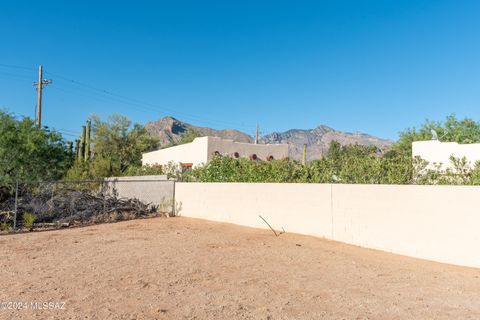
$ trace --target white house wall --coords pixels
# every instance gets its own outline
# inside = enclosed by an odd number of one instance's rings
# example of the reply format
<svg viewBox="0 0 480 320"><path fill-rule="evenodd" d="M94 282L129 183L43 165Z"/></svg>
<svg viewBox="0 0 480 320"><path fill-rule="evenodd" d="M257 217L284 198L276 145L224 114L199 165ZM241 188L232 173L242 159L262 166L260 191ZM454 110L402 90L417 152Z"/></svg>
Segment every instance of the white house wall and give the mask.
<svg viewBox="0 0 480 320"><path fill-rule="evenodd" d="M435 140L429 141L418 141L412 143L412 155L413 157L417 156L429 162L431 169L434 165L434 163L441 164L443 169L450 168L452 167L450 157L461 158L465 157L469 162L472 167L475 163L475 162L480 160L480 144L459 144L455 142L442 142Z"/></svg>
<svg viewBox="0 0 480 320"><path fill-rule="evenodd" d="M192 163L194 167L205 163L212 159L216 151L225 156L231 156L237 151L241 157L249 158L252 154L256 154L259 159L266 160L271 155L276 159L282 159L288 157L288 144L259 144L239 143L232 140L228 140L215 137L202 137L196 139L191 143L185 144L142 154L142 161L143 165L165 165L170 162L179 163Z"/></svg>
<svg viewBox="0 0 480 320"><path fill-rule="evenodd" d="M200 138L197 138L191 143L181 145L142 154L142 165L165 165L170 162L179 163L192 163L194 166L199 165L208 161L208 137L204 137Z"/></svg>

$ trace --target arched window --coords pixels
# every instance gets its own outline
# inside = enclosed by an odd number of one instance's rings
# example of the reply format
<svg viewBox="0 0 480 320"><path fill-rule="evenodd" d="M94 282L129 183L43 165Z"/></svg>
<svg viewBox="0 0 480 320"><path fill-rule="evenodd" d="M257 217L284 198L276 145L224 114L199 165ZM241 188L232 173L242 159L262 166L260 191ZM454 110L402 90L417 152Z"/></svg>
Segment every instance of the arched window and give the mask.
<svg viewBox="0 0 480 320"><path fill-rule="evenodd" d="M271 155L267 157L267 161L271 161L274 160L274 159L273 155Z"/></svg>
<svg viewBox="0 0 480 320"><path fill-rule="evenodd" d="M250 160L257 160L258 158L256 154L252 154L251 156L250 154Z"/></svg>
<svg viewBox="0 0 480 320"><path fill-rule="evenodd" d="M234 158L239 158L240 156L241 155L237 152L234 152L233 155Z"/></svg>

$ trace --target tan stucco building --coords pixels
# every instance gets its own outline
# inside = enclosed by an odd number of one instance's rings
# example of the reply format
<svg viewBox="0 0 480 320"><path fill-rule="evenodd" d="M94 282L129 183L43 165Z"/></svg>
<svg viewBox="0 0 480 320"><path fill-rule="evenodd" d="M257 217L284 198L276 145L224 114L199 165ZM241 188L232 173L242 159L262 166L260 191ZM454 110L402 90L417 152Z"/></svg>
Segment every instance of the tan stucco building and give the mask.
<svg viewBox="0 0 480 320"><path fill-rule="evenodd" d="M288 144L255 144L234 142L233 140L223 139L216 137L200 137L190 143L163 149L143 154L142 159L143 165L164 165L170 162L195 166L206 163L213 158L216 154L238 158L242 157L246 158L263 160L280 159L288 157Z"/></svg>

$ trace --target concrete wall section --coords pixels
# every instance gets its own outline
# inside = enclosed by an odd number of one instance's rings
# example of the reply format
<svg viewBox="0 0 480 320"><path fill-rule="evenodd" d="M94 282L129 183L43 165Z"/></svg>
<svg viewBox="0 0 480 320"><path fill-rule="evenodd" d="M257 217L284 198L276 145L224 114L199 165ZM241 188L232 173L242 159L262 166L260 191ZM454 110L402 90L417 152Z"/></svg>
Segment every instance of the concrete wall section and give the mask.
<svg viewBox="0 0 480 320"><path fill-rule="evenodd" d="M112 182L133 182L152 181L159 181L168 180L168 179L167 175L149 175L147 176L135 176L115 177L109 177L104 179L105 181Z"/></svg>
<svg viewBox="0 0 480 320"><path fill-rule="evenodd" d="M166 176L160 175L162 176L149 176L127 177L114 177L105 179L109 191L111 192L115 191L120 198L127 198L138 199L143 202L158 205L163 201L169 200L173 200L174 194L174 186L175 182L172 180L167 180Z"/></svg>
<svg viewBox="0 0 480 320"><path fill-rule="evenodd" d="M480 207L480 188L476 187L432 186L400 186L378 185L333 185L332 197L333 231L332 239L365 247L441 262L471 266L480 267L480 255L475 253L480 242L480 215L478 211Z"/></svg>
<svg viewBox="0 0 480 320"><path fill-rule="evenodd" d="M332 234L330 207L330 185L310 184L271 184L225 183L176 183L176 202L182 202L181 215L191 217L238 224L252 227L269 228L258 216L262 215L277 231L283 228L288 232L299 233L322 237L328 237Z"/></svg>
<svg viewBox="0 0 480 320"><path fill-rule="evenodd" d="M429 260L475 267L480 267L480 255L477 248L480 243L480 187L438 186L353 185L303 184L251 184L233 183L229 184L207 183L177 183L176 200L182 202L182 210L181 215L254 227L268 228L258 216L262 215L275 229L316 236L361 246Z"/></svg>

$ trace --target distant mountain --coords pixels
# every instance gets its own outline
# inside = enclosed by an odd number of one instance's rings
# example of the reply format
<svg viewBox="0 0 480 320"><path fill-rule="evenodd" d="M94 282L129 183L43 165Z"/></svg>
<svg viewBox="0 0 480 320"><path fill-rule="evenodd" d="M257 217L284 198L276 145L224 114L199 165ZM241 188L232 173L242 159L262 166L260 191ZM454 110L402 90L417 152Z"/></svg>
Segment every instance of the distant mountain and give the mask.
<svg viewBox="0 0 480 320"><path fill-rule="evenodd" d="M331 141L336 141L343 145L357 144L362 145L372 145L377 147L382 150L386 149L392 145L393 141L379 138L374 136L362 133L351 133L338 131L324 125L321 125L314 129L306 130L295 129L284 132L276 132L263 136L260 140L261 143L285 143L290 145L289 149L290 157L294 159L301 159L303 151L303 145L307 143L307 160L319 159L327 151Z"/></svg>
<svg viewBox="0 0 480 320"><path fill-rule="evenodd" d="M202 136L213 136L225 139L231 139L238 142L252 143L254 138L240 131L231 129L217 130L206 127L195 126L178 120L169 116L156 121L147 123L144 127L150 135L159 138L159 143L160 147L164 147L170 144L170 143L179 141L182 135L186 133L188 129L192 129L199 133Z"/></svg>
<svg viewBox="0 0 480 320"><path fill-rule="evenodd" d="M328 149L330 142L334 140L343 145L355 144L366 145L373 145L383 150L391 146L393 142L389 140L362 133L350 133L335 130L325 125L322 125L314 129L306 130L295 129L284 132L275 132L261 137L259 142L268 144L281 143L289 144L289 156L294 159L301 159L303 145L307 143L307 160L319 159ZM228 129L222 130L217 130L206 127L195 126L178 120L172 117L166 117L159 120L147 123L145 127L148 133L160 139L160 147L164 147L179 140L183 134L185 134L189 128L196 130L202 136L214 136L226 139L231 139L238 142L253 143L253 138L247 134L237 130Z"/></svg>

